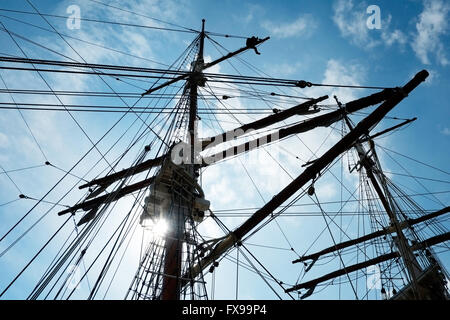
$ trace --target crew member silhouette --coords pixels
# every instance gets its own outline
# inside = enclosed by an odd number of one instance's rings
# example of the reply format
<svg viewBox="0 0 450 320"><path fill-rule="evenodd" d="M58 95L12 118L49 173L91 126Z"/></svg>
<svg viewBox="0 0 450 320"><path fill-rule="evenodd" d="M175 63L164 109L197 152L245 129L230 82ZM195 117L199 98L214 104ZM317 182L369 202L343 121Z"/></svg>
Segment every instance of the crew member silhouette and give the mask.
<svg viewBox="0 0 450 320"><path fill-rule="evenodd" d="M257 37L253 36L251 38L247 38L246 42L246 46L249 48L253 48L254 49L256 54L260 55L256 47L257 42L258 44L259 39Z"/></svg>

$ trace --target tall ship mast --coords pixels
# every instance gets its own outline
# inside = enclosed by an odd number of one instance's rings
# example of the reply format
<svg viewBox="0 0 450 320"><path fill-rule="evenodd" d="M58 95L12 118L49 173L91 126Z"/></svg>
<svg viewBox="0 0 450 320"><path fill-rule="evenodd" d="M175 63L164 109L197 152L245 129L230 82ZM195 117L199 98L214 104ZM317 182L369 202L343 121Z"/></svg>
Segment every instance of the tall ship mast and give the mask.
<svg viewBox="0 0 450 320"><path fill-rule="evenodd" d="M107 299L120 292L126 300L204 300L217 298L215 285L233 284L238 299L239 281L267 290L268 295L276 299L315 299L319 293L331 299L449 300L448 273L440 257L448 252L448 215L450 208L431 193L415 194L405 188L385 166L380 152L387 152L378 139L394 133L417 120L392 118L388 114L415 93L430 74L424 69L395 87L362 87L376 92L350 101L341 101L337 95L318 95L305 97L301 94L317 87L354 87L353 85L316 83L300 79L271 78L241 58L242 54L264 54L263 48L270 45L270 37L237 37L243 45L229 52L214 37L234 37L208 31L202 19L200 31L192 30L193 40L175 62L166 68L156 68L87 63L79 53L77 59L36 59L25 54L0 56L3 69L12 72L29 72L45 81L47 89L15 88L3 82L2 105L18 112L51 110L67 112L81 129L74 115L81 111L119 113L120 117L104 135L90 139L89 149L72 168L66 163L63 169L45 156L44 167L61 171L63 176L39 197L21 192L17 200L32 202L32 206L7 219L0 240L0 258L5 258L38 230L32 254L8 273L8 280L2 283L0 297L6 300L17 285L24 287L19 293L25 299ZM205 182L212 169L231 161L242 166L246 175L239 178L248 193L240 195L240 203L259 195L263 201L262 206L237 208L240 204L229 203L227 208L218 207L211 199L218 195L212 186L225 181L231 170L219 169ZM264 172L278 166L291 179L269 197L259 192L257 185L268 181L255 181L249 172L254 164L247 158L256 152L271 158L271 164L258 168ZM97 78L107 90L58 90L44 78L52 73ZM336 139L331 143L321 143L308 160L298 153L309 133L327 129ZM287 235L281 224L283 217L298 218L319 220L316 230ZM245 76L238 69L232 74L217 71L217 67L236 59L254 70L259 75ZM339 180L341 195L338 201L324 200L329 177ZM105 138L125 116L127 127L115 138L126 141L116 148L117 142ZM108 83L111 79L133 86L134 92L120 94ZM30 95L53 96L57 103L25 102ZM282 162L288 155L298 162L295 175L286 171ZM233 98L246 97L260 108L232 106ZM219 58L209 59L206 42L218 49ZM9 38L22 50L17 40L20 35L4 27ZM274 236L275 231L288 245L281 248ZM99 97L119 104L96 104ZM67 96L80 98L82 102L66 103ZM235 118L231 125L224 120L222 113ZM284 152L277 160L273 150L277 147ZM379 125L387 119L395 120L395 125ZM78 165L89 158L90 168ZM12 173L2 170L15 185ZM241 190L241 186L230 186L230 191ZM271 250L284 252L280 259ZM53 29L69 45L68 38ZM435 205L429 201L415 200L423 195ZM406 171L410 178L421 179ZM218 232L208 232L212 225ZM246 115L244 123L238 114ZM264 245L252 241L264 240Z"/></svg>

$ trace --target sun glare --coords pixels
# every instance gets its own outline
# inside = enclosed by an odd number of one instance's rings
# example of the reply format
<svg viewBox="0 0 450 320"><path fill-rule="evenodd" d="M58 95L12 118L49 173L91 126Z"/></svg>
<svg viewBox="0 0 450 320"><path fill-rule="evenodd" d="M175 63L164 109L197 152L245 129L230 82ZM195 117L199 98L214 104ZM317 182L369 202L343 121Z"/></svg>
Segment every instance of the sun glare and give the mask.
<svg viewBox="0 0 450 320"><path fill-rule="evenodd" d="M151 233L155 236L159 237L163 237L167 233L168 227L168 223L163 219L159 219L149 228Z"/></svg>

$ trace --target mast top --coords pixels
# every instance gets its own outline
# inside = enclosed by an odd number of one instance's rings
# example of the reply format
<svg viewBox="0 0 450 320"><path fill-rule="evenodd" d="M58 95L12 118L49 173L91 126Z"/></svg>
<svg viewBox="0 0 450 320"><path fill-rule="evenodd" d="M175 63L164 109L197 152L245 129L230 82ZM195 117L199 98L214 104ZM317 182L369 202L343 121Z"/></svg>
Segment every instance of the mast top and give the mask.
<svg viewBox="0 0 450 320"><path fill-rule="evenodd" d="M203 61L204 44L205 32L205 19L202 19L202 29L200 35L200 44L199 48L198 59L199 61Z"/></svg>

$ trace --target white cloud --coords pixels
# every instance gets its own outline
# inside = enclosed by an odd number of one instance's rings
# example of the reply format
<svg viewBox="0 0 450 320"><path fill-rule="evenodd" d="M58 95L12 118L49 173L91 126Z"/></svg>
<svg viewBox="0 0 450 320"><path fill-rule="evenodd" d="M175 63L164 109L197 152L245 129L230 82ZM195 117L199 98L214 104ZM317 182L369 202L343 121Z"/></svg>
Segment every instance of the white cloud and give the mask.
<svg viewBox="0 0 450 320"><path fill-rule="evenodd" d="M387 46L390 46L397 42L402 45L406 43L407 42L407 38L405 34L401 31L397 29L391 33L383 32L381 36L384 42Z"/></svg>
<svg viewBox="0 0 450 320"><path fill-rule="evenodd" d="M353 63L344 63L335 59L330 59L327 63L327 67L324 73L324 77L322 81L323 84L333 84L356 85L361 85L365 78L365 69L362 65ZM326 94L330 95L331 103L335 102L332 96L336 95L343 104L359 97L360 96L355 95L356 91L348 88L334 88L325 90L321 87L314 87L304 91L308 96L317 97Z"/></svg>
<svg viewBox="0 0 450 320"><path fill-rule="evenodd" d="M364 2L359 3L355 6L352 0L337 0L334 5L334 13L332 18L334 22L338 27L342 36L350 40L351 43L360 47L368 49L381 45L391 46L396 43L403 45L407 42L407 37L401 30L397 29L390 31L390 27L392 16L388 14L386 19L383 19L383 13L381 13L381 29L369 30L367 26L367 20L369 16L366 12L368 4Z"/></svg>
<svg viewBox="0 0 450 320"><path fill-rule="evenodd" d="M350 38L351 42L357 45L362 46L372 46L368 33L368 29L366 25L366 15L364 10L355 10L352 0L340 0L335 3L333 10L334 9L333 21L338 27L343 37Z"/></svg>
<svg viewBox="0 0 450 320"><path fill-rule="evenodd" d="M381 39L383 40L384 44L388 46L392 46L393 44L398 43L399 45L403 45L406 44L407 40L408 40L406 35L401 30L397 29L391 32L389 32L389 27L391 23L392 17L389 13L387 20L383 22L383 27L381 31Z"/></svg>
<svg viewBox="0 0 450 320"><path fill-rule="evenodd" d="M419 15L419 20L416 24L416 28L417 32L412 43L412 47L418 58L425 64L430 64L430 55L434 54L438 63L444 66L450 64L445 54L445 47L441 40L440 36L447 34L448 28L448 14L450 10L450 5L446 2L438 0L428 0L424 2L424 11Z"/></svg>
<svg viewBox="0 0 450 320"><path fill-rule="evenodd" d="M311 15L307 14L302 14L295 20L291 22L281 23L277 23L270 21L264 21L261 26L268 31L274 36L280 38L285 38L302 36L307 37L311 35L313 31L317 28L317 24Z"/></svg>

